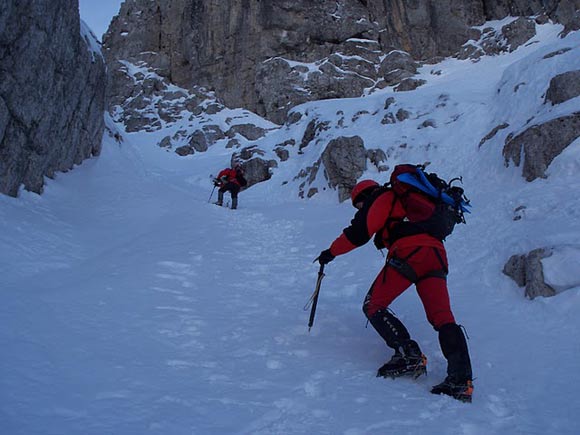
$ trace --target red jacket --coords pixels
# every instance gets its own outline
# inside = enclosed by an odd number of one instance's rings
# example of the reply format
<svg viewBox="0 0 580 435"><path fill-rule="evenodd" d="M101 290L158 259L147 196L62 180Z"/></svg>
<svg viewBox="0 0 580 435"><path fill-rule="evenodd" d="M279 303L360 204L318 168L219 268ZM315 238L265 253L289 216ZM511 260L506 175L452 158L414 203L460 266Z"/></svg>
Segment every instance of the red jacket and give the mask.
<svg viewBox="0 0 580 435"><path fill-rule="evenodd" d="M331 244L330 250L332 255L336 256L344 254L367 243L375 234L382 231L380 236L384 245L390 252L394 252L397 247L422 246L443 247L442 242L428 234L423 233L401 238L395 241L391 247L389 240L389 231L404 219L406 213L400 201L391 190L379 191L365 202L362 209L358 210L351 222L350 226L344 229L342 234ZM389 225L386 224L389 219Z"/></svg>
<svg viewBox="0 0 580 435"><path fill-rule="evenodd" d="M227 168L223 170L218 174L217 178L222 184L226 184L229 182L234 183L238 185L240 185L240 184L236 177L236 170L231 168ZM226 177L226 181L224 182L222 181L222 177Z"/></svg>

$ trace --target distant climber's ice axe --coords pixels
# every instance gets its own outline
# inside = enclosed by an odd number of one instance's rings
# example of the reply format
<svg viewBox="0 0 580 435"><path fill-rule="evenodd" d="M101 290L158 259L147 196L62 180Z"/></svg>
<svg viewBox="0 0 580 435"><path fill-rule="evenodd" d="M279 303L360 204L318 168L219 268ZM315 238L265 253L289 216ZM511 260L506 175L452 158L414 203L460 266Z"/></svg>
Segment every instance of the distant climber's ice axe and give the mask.
<svg viewBox="0 0 580 435"><path fill-rule="evenodd" d="M214 186L210 195L209 200L208 198L208 203L210 202L216 187L215 183Z"/></svg>
<svg viewBox="0 0 580 435"><path fill-rule="evenodd" d="M309 308L307 307L311 306L311 310L310 315L308 326L310 332L311 328L312 328L315 316L318 299L322 280L325 275L324 272L324 264L321 264L319 269L317 281L315 289L310 299L307 303L304 308L305 312ZM318 259L314 260L317 261Z"/></svg>
<svg viewBox="0 0 580 435"><path fill-rule="evenodd" d="M216 181L213 175L210 174L210 180L212 180L214 186L210 195L210 196L208 200L208 204L210 202L216 187L217 187Z"/></svg>

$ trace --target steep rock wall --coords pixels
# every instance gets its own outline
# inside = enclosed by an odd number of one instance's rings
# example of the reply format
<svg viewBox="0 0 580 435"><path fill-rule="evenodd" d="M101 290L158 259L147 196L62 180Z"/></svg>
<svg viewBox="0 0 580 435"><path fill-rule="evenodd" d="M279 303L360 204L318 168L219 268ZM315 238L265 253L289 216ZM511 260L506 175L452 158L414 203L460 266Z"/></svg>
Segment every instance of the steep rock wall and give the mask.
<svg viewBox="0 0 580 435"><path fill-rule="evenodd" d="M423 60L455 54L468 39L479 39L481 32L473 28L488 20L513 15L547 14L572 26L577 18L578 0L320 0L315 2L307 0L126 0L104 38L105 55L113 72L121 67L118 60L126 60L136 64L144 63L171 82L188 89L201 85L214 92L227 106L247 108L280 124L291 106L310 100L359 96L368 88L385 86L373 65L378 66L380 57L395 49L407 51L415 59ZM129 93L119 74L113 74L109 90L109 96ZM320 71L310 75L308 67L298 63L316 63ZM273 80L277 85L273 92Z"/></svg>
<svg viewBox="0 0 580 435"><path fill-rule="evenodd" d="M57 171L67 171L87 158L100 152L102 135L104 130L105 90L105 67L103 58L91 46L87 29L81 30L77 0L53 0L49 2L34 0L3 0L0 6L0 192L16 197L21 184L28 190L41 193L45 176L51 177Z"/></svg>
<svg viewBox="0 0 580 435"><path fill-rule="evenodd" d="M170 81L184 88L200 85L216 91L229 107L244 107L260 113L260 101L255 87L257 66L263 61L278 56L304 62L310 62L328 56L349 39L354 37L377 39L376 26L369 22L367 8L358 0L323 1L297 0L277 0L265 2L257 0L172 0L166 1L126 0L104 38L105 57L114 70L116 60L128 60L134 63L145 62ZM110 95L117 95L116 83L111 83Z"/></svg>

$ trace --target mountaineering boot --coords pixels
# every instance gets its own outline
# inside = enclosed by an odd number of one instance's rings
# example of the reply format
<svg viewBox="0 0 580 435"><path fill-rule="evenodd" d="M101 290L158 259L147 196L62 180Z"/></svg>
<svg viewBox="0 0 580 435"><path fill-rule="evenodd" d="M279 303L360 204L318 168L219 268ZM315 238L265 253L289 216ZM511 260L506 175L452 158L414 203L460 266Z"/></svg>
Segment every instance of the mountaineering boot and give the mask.
<svg viewBox="0 0 580 435"><path fill-rule="evenodd" d="M231 210L232 209L237 209L238 202L238 198L236 197L232 198Z"/></svg>
<svg viewBox="0 0 580 435"><path fill-rule="evenodd" d="M472 381L470 380L461 381L453 378L452 376L447 376L443 382L439 384L432 387L431 393L436 394L442 394L450 396L454 398L463 402L470 403L472 402L473 386Z"/></svg>
<svg viewBox="0 0 580 435"><path fill-rule="evenodd" d="M218 198L217 202L215 202L216 205L221 206L223 205L223 196L224 196L223 192L219 191L218 192Z"/></svg>
<svg viewBox="0 0 580 435"><path fill-rule="evenodd" d="M409 376L415 379L426 373L427 358L422 353L417 343L413 340L409 340L403 347L403 354L397 348L394 354L390 360L377 370L377 377L390 377L392 378L404 376Z"/></svg>
<svg viewBox="0 0 580 435"><path fill-rule="evenodd" d="M434 394L445 394L455 398L464 402L471 402L473 393L472 370L469 354L465 337L460 326L454 323L450 323L440 327L439 332L439 340L442 351L448 362L447 376L443 382L433 387L431 391Z"/></svg>
<svg viewBox="0 0 580 435"><path fill-rule="evenodd" d="M447 375L456 380L463 381L472 380L472 369L466 340L460 326L454 323L450 323L444 325L439 328L439 340L442 351L448 363L447 371Z"/></svg>

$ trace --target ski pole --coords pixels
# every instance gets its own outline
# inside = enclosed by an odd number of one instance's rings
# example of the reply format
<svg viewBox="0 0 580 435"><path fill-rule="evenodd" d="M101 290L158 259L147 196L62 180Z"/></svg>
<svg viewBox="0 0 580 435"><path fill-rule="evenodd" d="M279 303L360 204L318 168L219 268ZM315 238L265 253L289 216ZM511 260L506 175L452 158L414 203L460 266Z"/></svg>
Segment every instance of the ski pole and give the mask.
<svg viewBox="0 0 580 435"><path fill-rule="evenodd" d="M318 299L322 280L325 275L324 272L324 264L321 264L319 269L317 281L316 285L315 290L307 304L305 305L304 310L306 311L311 304L311 309L309 321L308 325L309 333L312 328L315 316Z"/></svg>

